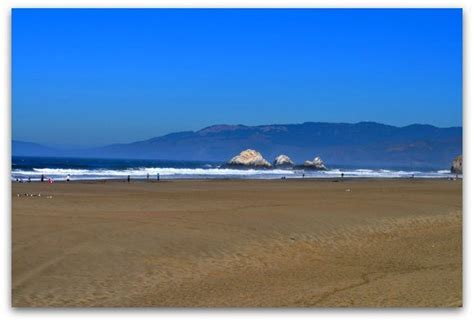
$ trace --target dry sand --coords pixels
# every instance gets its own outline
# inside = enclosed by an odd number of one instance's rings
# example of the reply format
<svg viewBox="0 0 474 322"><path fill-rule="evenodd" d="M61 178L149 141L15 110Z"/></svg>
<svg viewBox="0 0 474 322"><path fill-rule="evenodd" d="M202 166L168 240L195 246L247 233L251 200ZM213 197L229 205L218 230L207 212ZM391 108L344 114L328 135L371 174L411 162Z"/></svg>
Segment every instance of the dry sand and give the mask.
<svg viewBox="0 0 474 322"><path fill-rule="evenodd" d="M16 307L139 306L261 307L366 306L387 307L462 306L462 180L354 180L339 182L317 180L205 181L117 182L13 183L12 240L12 305ZM16 196L24 193L41 193L41 197Z"/></svg>

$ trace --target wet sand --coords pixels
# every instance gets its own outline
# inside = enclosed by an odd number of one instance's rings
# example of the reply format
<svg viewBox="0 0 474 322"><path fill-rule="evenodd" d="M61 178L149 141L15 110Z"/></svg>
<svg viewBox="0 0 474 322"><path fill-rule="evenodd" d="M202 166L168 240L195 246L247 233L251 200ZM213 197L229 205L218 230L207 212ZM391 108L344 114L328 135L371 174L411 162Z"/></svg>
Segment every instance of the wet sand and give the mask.
<svg viewBox="0 0 474 322"><path fill-rule="evenodd" d="M249 180L104 182L36 183L12 183L12 305L16 307L148 306L169 307L419 307L462 306L462 180L347 180L343 182L308 180ZM41 197L25 197L23 193L36 194L41 193Z"/></svg>

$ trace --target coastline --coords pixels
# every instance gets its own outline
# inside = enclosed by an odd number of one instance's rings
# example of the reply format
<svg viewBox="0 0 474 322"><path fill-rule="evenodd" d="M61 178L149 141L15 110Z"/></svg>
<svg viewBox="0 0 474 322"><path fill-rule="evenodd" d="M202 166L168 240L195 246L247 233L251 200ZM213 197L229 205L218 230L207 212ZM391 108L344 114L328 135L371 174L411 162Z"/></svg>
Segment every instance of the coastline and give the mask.
<svg viewBox="0 0 474 322"><path fill-rule="evenodd" d="M17 157L12 164L10 180L39 181L42 175L46 181L50 178L56 181L64 181L68 176L73 180L101 180L124 179L130 176L132 180L140 180L145 179L156 180L158 174L160 179L175 180L208 179L291 179L304 177L309 178L323 178L338 179L342 177L347 178L408 178L412 177L439 178L454 177L448 169L428 167L370 167L366 168L353 166L333 165L327 169L296 169L292 167L274 167L270 169L266 169L251 167L227 167L220 164L206 162L181 161L93 159L41 158L29 158L21 159Z"/></svg>
<svg viewBox="0 0 474 322"><path fill-rule="evenodd" d="M450 175L434 177L353 177L345 176L344 178L338 177L311 177L309 176L304 178L298 177L272 178L252 178L244 177L238 178L234 177L206 178L159 178L161 180L141 178L131 178L129 183L149 183L172 182L201 181L205 182L238 181L243 181L247 182L256 181L298 181L334 182L367 181L450 181L463 180L463 175L450 174ZM74 178L69 181L65 179L60 180L56 179L53 183L58 183L73 184L80 183L84 184L116 182L128 183L127 178L122 178L90 179L76 179ZM43 182L36 180L29 182L25 179L22 183L11 178L11 184L48 184L47 179Z"/></svg>

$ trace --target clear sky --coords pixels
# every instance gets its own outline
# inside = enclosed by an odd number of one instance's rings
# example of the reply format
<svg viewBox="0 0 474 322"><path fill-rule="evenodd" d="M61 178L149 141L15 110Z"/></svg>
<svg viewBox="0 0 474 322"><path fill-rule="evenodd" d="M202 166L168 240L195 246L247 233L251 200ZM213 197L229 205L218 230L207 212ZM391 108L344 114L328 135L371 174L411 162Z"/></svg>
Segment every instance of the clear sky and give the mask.
<svg viewBox="0 0 474 322"><path fill-rule="evenodd" d="M313 121L336 122L374 121L395 125L426 123L445 127L462 125L462 11L457 9L445 10L193 10L160 10L14 9L12 15L12 117L13 139L51 144L94 145L142 140L176 131L196 130L209 125L226 123L252 125Z"/></svg>

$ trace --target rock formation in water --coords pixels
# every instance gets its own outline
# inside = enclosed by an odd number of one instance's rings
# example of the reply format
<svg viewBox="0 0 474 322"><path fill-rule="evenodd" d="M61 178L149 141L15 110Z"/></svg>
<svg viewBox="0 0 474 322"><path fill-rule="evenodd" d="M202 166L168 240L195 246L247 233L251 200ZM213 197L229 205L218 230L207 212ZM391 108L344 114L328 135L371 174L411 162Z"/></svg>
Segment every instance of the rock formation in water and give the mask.
<svg viewBox="0 0 474 322"><path fill-rule="evenodd" d="M259 152L251 149L248 149L243 151L238 155L233 158L227 162L227 166L232 167L257 168L270 168L271 164L266 160L263 157Z"/></svg>
<svg viewBox="0 0 474 322"><path fill-rule="evenodd" d="M278 155L280 156L276 157L273 163L274 167L281 168L292 168L294 165L293 161L286 155Z"/></svg>
<svg viewBox="0 0 474 322"><path fill-rule="evenodd" d="M451 169L451 173L462 174L462 155L458 155L452 162Z"/></svg>
<svg viewBox="0 0 474 322"><path fill-rule="evenodd" d="M317 157L315 157L314 160L310 161L309 160L305 161L302 167L303 168L307 169L320 170L327 170L326 166L325 166L323 161L321 160L319 156Z"/></svg>

